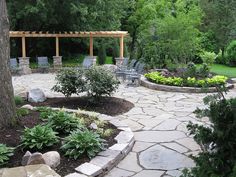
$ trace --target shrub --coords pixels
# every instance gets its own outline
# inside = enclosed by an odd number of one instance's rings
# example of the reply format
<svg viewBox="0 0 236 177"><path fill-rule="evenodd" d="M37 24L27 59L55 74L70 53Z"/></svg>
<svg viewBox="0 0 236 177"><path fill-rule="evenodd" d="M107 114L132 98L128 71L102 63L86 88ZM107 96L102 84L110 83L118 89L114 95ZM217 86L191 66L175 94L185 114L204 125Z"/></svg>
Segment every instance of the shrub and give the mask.
<svg viewBox="0 0 236 177"><path fill-rule="evenodd" d="M105 64L106 58L106 49L104 44L102 42L101 46L98 51L98 63L101 65Z"/></svg>
<svg viewBox="0 0 236 177"><path fill-rule="evenodd" d="M236 137L236 98L226 100L221 92L220 94L211 96L204 98L204 102L208 107L202 110L198 108L195 112L198 118L209 117L211 124L210 126L202 125L195 124L191 123L188 126L191 135L193 135L197 143L201 145L202 151L198 156L194 158L196 165L197 166L189 170L185 169L183 176L186 177L224 177L231 177L235 176L236 168L236 153L235 155L236 143L235 141Z"/></svg>
<svg viewBox="0 0 236 177"><path fill-rule="evenodd" d="M159 84L169 85L176 86L181 86L200 87L204 87L208 86L210 87L214 87L218 85L223 85L226 83L227 77L223 76L215 76L211 78L200 79L196 79L195 77L182 78L178 77L166 77L161 75L161 73L157 72L153 72L145 74L145 77L150 81Z"/></svg>
<svg viewBox="0 0 236 177"><path fill-rule="evenodd" d="M203 51L200 55L201 59L202 57L203 63L206 63L208 65L212 65L214 63L217 56L214 52Z"/></svg>
<svg viewBox="0 0 236 177"><path fill-rule="evenodd" d="M235 40L231 42L228 46L226 50L228 60L228 64L231 66L236 66L236 40Z"/></svg>
<svg viewBox="0 0 236 177"><path fill-rule="evenodd" d="M17 117L21 117L25 116L29 114L29 110L25 108L18 108L16 111Z"/></svg>
<svg viewBox="0 0 236 177"><path fill-rule="evenodd" d="M50 127L48 126L44 126L38 125L32 128L25 128L23 135L22 137L21 135L21 145L25 148L40 150L46 147L49 147L53 145L58 142L58 138L56 135L57 133L53 131L54 130Z"/></svg>
<svg viewBox="0 0 236 177"><path fill-rule="evenodd" d="M85 129L83 125L81 123L80 119L73 114L70 114L64 111L57 111L55 112L51 112L50 116L49 114L48 117L48 124L53 130L64 134L69 133L77 129Z"/></svg>
<svg viewBox="0 0 236 177"><path fill-rule="evenodd" d="M76 159L82 155L85 154L90 158L94 157L94 156L102 150L103 150L105 146L104 141L98 134L88 130L82 131L79 130L72 132L69 136L65 138L64 144L61 148L65 153L65 155L70 157Z"/></svg>
<svg viewBox="0 0 236 177"><path fill-rule="evenodd" d="M85 87L84 88L85 82L83 78L83 70L78 70L71 68L69 69L64 69L59 72L55 78L57 82L56 85L53 86L52 90L56 92L59 92L63 94L67 97L71 96L73 94L78 94L84 91Z"/></svg>
<svg viewBox="0 0 236 177"><path fill-rule="evenodd" d="M109 137L114 133L114 130L112 129L110 129L98 128L96 132L97 132L102 138Z"/></svg>
<svg viewBox="0 0 236 177"><path fill-rule="evenodd" d="M13 155L14 148L8 147L4 144L0 144L0 166L4 165L8 161L10 156L14 156Z"/></svg>
<svg viewBox="0 0 236 177"><path fill-rule="evenodd" d="M113 74L109 71L101 67L93 67L85 71L82 70L78 71L71 69L63 70L56 76L57 84L51 89L55 91L63 93L64 95L68 97L72 94L78 94L82 92L82 91L86 91L88 96L92 97L93 99L91 100L98 100L100 97L105 96L111 96L112 93L118 88L119 82L118 80L114 78Z"/></svg>
<svg viewBox="0 0 236 177"><path fill-rule="evenodd" d="M101 67L94 67L86 71L85 75L87 83L87 90L88 96L94 97L96 101L97 100L103 96L111 96L112 93L117 89L118 89L119 81L116 79L114 77L112 73Z"/></svg>
<svg viewBox="0 0 236 177"><path fill-rule="evenodd" d="M22 105L24 101L22 97L18 96L14 96L14 100L16 105Z"/></svg>

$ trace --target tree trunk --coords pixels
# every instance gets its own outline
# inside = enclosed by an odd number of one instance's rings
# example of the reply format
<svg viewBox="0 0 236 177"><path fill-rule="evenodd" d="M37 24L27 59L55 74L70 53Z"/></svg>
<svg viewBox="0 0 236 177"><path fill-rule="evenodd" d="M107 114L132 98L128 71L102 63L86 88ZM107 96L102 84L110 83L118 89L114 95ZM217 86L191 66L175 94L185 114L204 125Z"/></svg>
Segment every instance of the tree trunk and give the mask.
<svg viewBox="0 0 236 177"><path fill-rule="evenodd" d="M16 121L16 110L14 100L13 88L12 83L10 70L9 65L10 52L9 45L9 23L7 15L6 3L5 0L0 0L0 128L1 128L13 125Z"/></svg>

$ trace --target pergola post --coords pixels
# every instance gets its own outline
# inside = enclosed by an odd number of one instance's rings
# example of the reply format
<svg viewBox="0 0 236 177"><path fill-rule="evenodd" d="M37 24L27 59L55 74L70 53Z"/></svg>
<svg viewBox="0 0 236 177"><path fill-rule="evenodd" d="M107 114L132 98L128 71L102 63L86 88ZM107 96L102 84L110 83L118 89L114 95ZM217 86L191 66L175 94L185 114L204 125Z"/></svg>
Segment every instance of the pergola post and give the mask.
<svg viewBox="0 0 236 177"><path fill-rule="evenodd" d="M123 34L120 38L120 57L121 59L124 58L124 38Z"/></svg>
<svg viewBox="0 0 236 177"><path fill-rule="evenodd" d="M58 58L59 54L59 37L56 37L56 55Z"/></svg>
<svg viewBox="0 0 236 177"><path fill-rule="evenodd" d="M23 58L26 57L26 46L25 37L22 37L22 56Z"/></svg>
<svg viewBox="0 0 236 177"><path fill-rule="evenodd" d="M93 38L91 32L90 34L90 55L92 58L93 54Z"/></svg>
<svg viewBox="0 0 236 177"><path fill-rule="evenodd" d="M22 57L19 57L19 66L21 74L30 74L31 72L30 65L29 67L30 62L29 61L29 57L26 57L26 40L25 36L22 36Z"/></svg>
<svg viewBox="0 0 236 177"><path fill-rule="evenodd" d="M60 37L56 36L56 56L53 56L53 65L55 70L56 68L56 70L61 68L62 66L62 56L60 56L60 51L59 42L59 38Z"/></svg>

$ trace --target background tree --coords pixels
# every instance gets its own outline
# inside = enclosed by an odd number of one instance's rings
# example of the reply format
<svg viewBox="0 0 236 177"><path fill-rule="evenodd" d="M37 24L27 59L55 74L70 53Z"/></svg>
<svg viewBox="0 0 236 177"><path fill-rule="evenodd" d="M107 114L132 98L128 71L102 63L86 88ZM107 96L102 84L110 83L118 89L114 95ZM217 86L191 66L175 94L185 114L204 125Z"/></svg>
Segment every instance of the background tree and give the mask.
<svg viewBox="0 0 236 177"><path fill-rule="evenodd" d="M204 12L205 13L203 22L202 29L204 32L208 33L208 40L207 45L212 45L216 44L214 49L216 53L217 51L218 53L221 48L223 57L225 56L225 49L227 45L231 40L235 39L236 35L236 1L234 0L211 0L213 1L205 0L200 0L200 5Z"/></svg>
<svg viewBox="0 0 236 177"><path fill-rule="evenodd" d="M125 14L129 5L128 0L88 0L83 0L79 1L75 0L69 0L65 1L59 0L39 0L35 1L27 0L8 0L9 16L11 24L11 30L41 31L48 31L52 32L63 31L91 31L120 30L121 24L121 20ZM38 39L27 39L28 56L44 55L53 56L54 52L55 40L50 40ZM80 53L87 53L87 45L89 44L89 40L75 39L61 39L61 53L65 55ZM21 56L21 50L17 51L16 48L12 48L12 54L16 56ZM16 44L11 46L20 46L20 40L12 40L12 43L18 43ZM99 45L97 45L95 40L95 52ZM83 49L78 51L79 48Z"/></svg>
<svg viewBox="0 0 236 177"><path fill-rule="evenodd" d="M7 15L6 3L5 0L0 0L0 86L1 84L0 91L0 128L1 128L12 125L15 123L16 114L13 93L13 88L11 80L11 75L9 67L9 58L10 54L9 47L9 23Z"/></svg>

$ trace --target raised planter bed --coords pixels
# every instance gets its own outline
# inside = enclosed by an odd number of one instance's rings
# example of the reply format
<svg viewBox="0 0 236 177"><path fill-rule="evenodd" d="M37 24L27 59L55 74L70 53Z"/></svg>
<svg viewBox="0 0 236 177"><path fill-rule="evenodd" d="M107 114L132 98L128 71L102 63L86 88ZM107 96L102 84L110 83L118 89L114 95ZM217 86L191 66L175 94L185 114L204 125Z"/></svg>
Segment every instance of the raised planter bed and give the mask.
<svg viewBox="0 0 236 177"><path fill-rule="evenodd" d="M214 87L211 87L206 90L206 89L199 88L193 87L184 87L172 86L159 84L153 83L149 81L143 76L141 78L141 85L150 89L163 91L174 92L191 93L206 93L204 92L211 93L215 92L218 90ZM234 88L234 85L232 84L227 84L226 88L230 89Z"/></svg>

